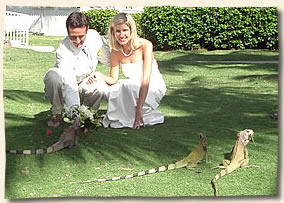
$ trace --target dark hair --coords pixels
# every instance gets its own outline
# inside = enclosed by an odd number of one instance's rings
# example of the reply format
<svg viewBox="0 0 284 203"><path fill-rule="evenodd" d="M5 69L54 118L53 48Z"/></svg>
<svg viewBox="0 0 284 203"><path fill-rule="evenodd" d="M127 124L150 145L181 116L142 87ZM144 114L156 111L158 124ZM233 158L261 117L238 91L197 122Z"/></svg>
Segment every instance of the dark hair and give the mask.
<svg viewBox="0 0 284 203"><path fill-rule="evenodd" d="M89 25L89 21L87 16L84 14L80 12L75 11L71 13L68 17L66 21L66 27L68 31L68 27L75 28L86 26L88 30Z"/></svg>

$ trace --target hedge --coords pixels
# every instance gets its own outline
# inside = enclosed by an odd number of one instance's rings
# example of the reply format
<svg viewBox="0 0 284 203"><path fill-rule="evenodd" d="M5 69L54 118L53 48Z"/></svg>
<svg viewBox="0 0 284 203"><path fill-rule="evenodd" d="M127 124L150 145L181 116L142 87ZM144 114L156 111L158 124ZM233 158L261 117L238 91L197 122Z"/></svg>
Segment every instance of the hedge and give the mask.
<svg viewBox="0 0 284 203"><path fill-rule="evenodd" d="M131 14L136 21L139 35L148 39L154 43L155 50L172 50L177 49L190 50L204 48L209 50L220 49L242 49L247 48L254 49L278 49L278 29L277 8L272 7L266 8L251 7L249 8L244 7L232 8L217 8L213 7L205 8L194 8L166 6L159 6L155 7L145 7L143 13ZM91 27L98 30L100 34L105 34L107 29L108 24L112 17L117 13L113 10L93 10L87 12L91 22Z"/></svg>
<svg viewBox="0 0 284 203"><path fill-rule="evenodd" d="M191 50L201 47L211 50L214 49L240 49L247 48L270 49L278 49L278 33L277 8L188 8L164 6L166 7L146 7L142 17L142 24L141 26L145 37L149 39L154 43L156 48L160 50L181 49Z"/></svg>
<svg viewBox="0 0 284 203"><path fill-rule="evenodd" d="M99 9L95 9L93 10L85 11L84 14L88 17L90 26L88 26L92 29L95 29L101 35L106 35L107 33L108 27L111 20L118 12L117 10Z"/></svg>
<svg viewBox="0 0 284 203"><path fill-rule="evenodd" d="M101 35L106 35L107 33L109 24L111 20L118 12L117 10L99 9L95 9L97 10L91 10L83 12L85 13L85 14L88 18L90 22L90 28L93 29L97 30ZM137 25L137 31L139 36L143 36L142 31L140 27L142 13L133 13L131 15L136 23Z"/></svg>

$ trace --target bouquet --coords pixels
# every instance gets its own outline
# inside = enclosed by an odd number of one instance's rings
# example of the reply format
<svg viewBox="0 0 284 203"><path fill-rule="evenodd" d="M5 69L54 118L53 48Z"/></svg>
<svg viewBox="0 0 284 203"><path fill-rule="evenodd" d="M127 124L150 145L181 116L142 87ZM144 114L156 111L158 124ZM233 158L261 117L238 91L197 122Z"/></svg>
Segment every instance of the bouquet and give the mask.
<svg viewBox="0 0 284 203"><path fill-rule="evenodd" d="M97 128L101 126L101 124L102 116L99 116L98 114L98 110L96 110L92 107L89 107L85 105L74 105L74 106L67 108L65 108L63 114L62 114L64 122L71 123L73 123L77 117L78 119L79 117L80 124L80 128L83 128L87 126L85 125L89 125L91 124L95 126Z"/></svg>

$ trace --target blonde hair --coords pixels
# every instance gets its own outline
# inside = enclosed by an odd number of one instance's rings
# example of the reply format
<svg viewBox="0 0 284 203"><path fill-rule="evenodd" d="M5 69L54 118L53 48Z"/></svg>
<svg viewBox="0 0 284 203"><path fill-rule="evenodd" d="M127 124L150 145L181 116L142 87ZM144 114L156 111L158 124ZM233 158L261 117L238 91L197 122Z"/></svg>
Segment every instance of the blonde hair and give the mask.
<svg viewBox="0 0 284 203"><path fill-rule="evenodd" d="M120 13L113 17L113 18L110 23L109 27L108 32L110 47L112 49L116 51L118 51L121 47L121 46L117 41L115 38L114 27L117 25L122 24L126 24L130 29L130 35L129 46L131 50L134 50L134 43L137 37L137 31L136 24L134 20L129 14L124 13Z"/></svg>

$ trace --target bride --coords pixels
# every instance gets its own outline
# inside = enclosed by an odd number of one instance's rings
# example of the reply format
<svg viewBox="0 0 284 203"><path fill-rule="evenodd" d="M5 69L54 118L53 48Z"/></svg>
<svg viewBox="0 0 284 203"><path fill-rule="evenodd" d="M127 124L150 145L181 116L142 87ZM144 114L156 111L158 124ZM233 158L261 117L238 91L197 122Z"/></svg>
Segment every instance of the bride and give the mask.
<svg viewBox="0 0 284 203"><path fill-rule="evenodd" d="M109 35L111 50L111 64L110 75L108 76L96 71L94 78L103 78L110 86L107 88L106 95L108 103L107 112L103 120L103 127L121 128L125 127L136 128L140 128L140 126L153 125L165 122L164 121L164 115L157 109L166 91L166 86L158 68L158 65L153 56L153 46L151 42L146 39L138 37L136 25L133 19L130 15L123 13L119 13L111 21L108 33ZM120 67L126 79L118 79Z"/></svg>

